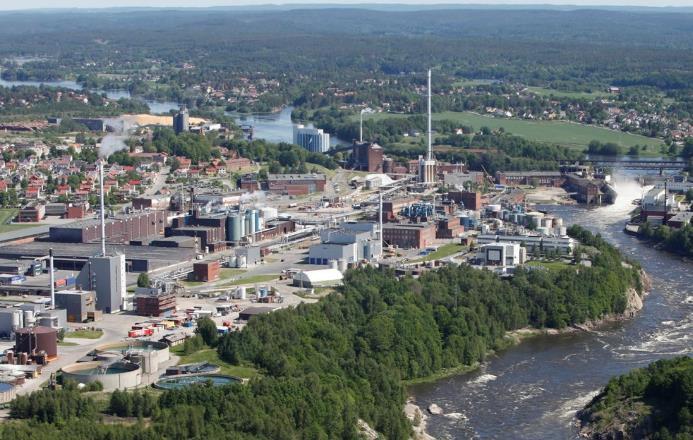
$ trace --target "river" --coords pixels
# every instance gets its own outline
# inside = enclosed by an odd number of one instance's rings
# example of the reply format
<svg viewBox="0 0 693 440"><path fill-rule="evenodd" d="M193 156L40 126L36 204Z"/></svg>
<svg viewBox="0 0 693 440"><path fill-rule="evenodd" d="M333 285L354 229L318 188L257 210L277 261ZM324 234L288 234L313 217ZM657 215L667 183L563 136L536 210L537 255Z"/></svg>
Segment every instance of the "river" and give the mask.
<svg viewBox="0 0 693 440"><path fill-rule="evenodd" d="M631 200L641 197L642 188L633 182L616 179L615 186L619 196L615 205L587 209L577 206L544 206L540 207L564 218L566 224L578 224L601 234L624 253L639 261L652 279L652 288L644 303L644 308L636 318L622 323L615 323L591 332L537 337L490 357L478 371L411 388L410 392L423 409L433 402L442 407L447 416L429 416L428 432L438 439L579 439L574 422L575 412L584 406L610 378L659 359L693 353L693 265L677 257L653 249L621 231L632 208Z"/></svg>
<svg viewBox="0 0 693 440"><path fill-rule="evenodd" d="M226 112L226 114L234 118L235 122L240 126L245 125L249 125L253 126L254 139L263 139L267 141L276 143L281 142L293 143L293 130L294 124L291 118L293 107L288 106L283 108L280 112L273 113L253 114L245 114L233 112ZM336 146L342 144L351 144L331 134L330 139L331 146ZM312 127L312 124L307 124L308 127Z"/></svg>
<svg viewBox="0 0 693 440"><path fill-rule="evenodd" d="M38 87L42 85L49 87L63 88L78 91L83 91L82 86L75 81L70 80L52 81L8 81L0 78L0 86L6 87L21 86L33 86ZM143 100L149 106L151 114L156 114L169 113L170 110L178 110L181 104L170 101L165 101ZM97 93L105 93L108 99L132 98L130 92L126 90L98 90Z"/></svg>

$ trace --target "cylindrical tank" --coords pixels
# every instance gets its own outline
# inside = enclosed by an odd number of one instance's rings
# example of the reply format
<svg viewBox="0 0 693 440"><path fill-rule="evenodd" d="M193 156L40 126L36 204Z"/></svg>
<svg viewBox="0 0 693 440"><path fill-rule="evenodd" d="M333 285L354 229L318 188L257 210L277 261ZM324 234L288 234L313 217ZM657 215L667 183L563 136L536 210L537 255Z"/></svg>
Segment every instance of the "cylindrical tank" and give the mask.
<svg viewBox="0 0 693 440"><path fill-rule="evenodd" d="M237 260L238 260L236 256L230 256L228 262L229 260L229 267L237 267Z"/></svg>
<svg viewBox="0 0 693 440"><path fill-rule="evenodd" d="M242 268L247 267L247 257L245 256L239 256L237 260L237 266L238 268Z"/></svg>
<svg viewBox="0 0 693 440"><path fill-rule="evenodd" d="M342 258L341 258L339 259L338 260L338 270L341 272L345 272L347 269L347 264L346 259Z"/></svg>
<svg viewBox="0 0 693 440"><path fill-rule="evenodd" d="M10 350L6 352L6 359L8 364L13 365L14 363L14 352Z"/></svg>
<svg viewBox="0 0 693 440"><path fill-rule="evenodd" d="M258 216L257 226L257 231L261 231L265 229L265 219Z"/></svg>
<svg viewBox="0 0 693 440"><path fill-rule="evenodd" d="M34 311L32 310L24 310L24 324L26 327L33 326L36 321L36 319L34 319Z"/></svg>
<svg viewBox="0 0 693 440"><path fill-rule="evenodd" d="M567 236L567 227L563 226L561 226L558 228L560 232L560 236Z"/></svg>
<svg viewBox="0 0 693 440"><path fill-rule="evenodd" d="M254 210L256 209L252 210L252 216L254 223L254 232L257 232L261 230L260 225L260 218L258 210Z"/></svg>
<svg viewBox="0 0 693 440"><path fill-rule="evenodd" d="M26 365L28 362L28 355L26 352L23 352L19 353L19 364L22 365Z"/></svg>
<svg viewBox="0 0 693 440"><path fill-rule="evenodd" d="M235 242L240 241L241 237L242 237L241 232L241 219L239 214L231 214L227 219L227 240Z"/></svg>
<svg viewBox="0 0 693 440"><path fill-rule="evenodd" d="M244 286L238 286L236 290L236 299L245 300L246 298L246 287Z"/></svg>
<svg viewBox="0 0 693 440"><path fill-rule="evenodd" d="M249 210L245 212L244 222L245 224L245 234L248 235L252 235L254 232L253 227L254 229L254 223L251 210Z"/></svg>
<svg viewBox="0 0 693 440"><path fill-rule="evenodd" d="M238 216L240 227L240 235L241 237L245 237L247 235L246 228L246 224L244 215L239 213Z"/></svg>
<svg viewBox="0 0 693 440"><path fill-rule="evenodd" d="M17 310L12 313L12 326L13 330L15 330L19 328L24 327L23 322L23 315L21 311Z"/></svg>
<svg viewBox="0 0 693 440"><path fill-rule="evenodd" d="M329 267L332 269L338 269L338 261L336 260L330 260L329 263Z"/></svg>
<svg viewBox="0 0 693 440"><path fill-rule="evenodd" d="M57 356L57 329L39 326L37 327L27 327L15 330L15 351L30 353L41 351L46 351L48 358Z"/></svg>

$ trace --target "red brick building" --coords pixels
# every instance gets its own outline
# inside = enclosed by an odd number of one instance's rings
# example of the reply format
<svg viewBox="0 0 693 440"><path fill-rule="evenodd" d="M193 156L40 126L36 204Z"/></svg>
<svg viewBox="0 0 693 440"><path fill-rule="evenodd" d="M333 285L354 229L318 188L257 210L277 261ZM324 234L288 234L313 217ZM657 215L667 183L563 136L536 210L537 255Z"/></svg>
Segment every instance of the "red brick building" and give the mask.
<svg viewBox="0 0 693 440"><path fill-rule="evenodd" d="M466 209L475 210L479 210L482 206L481 195L479 192L457 191L450 191L448 194L448 198L458 204L463 204Z"/></svg>
<svg viewBox="0 0 693 440"><path fill-rule="evenodd" d="M323 191L326 183L326 176L323 174L269 174L267 182L267 188L270 192L289 195L303 195Z"/></svg>
<svg viewBox="0 0 693 440"><path fill-rule="evenodd" d="M213 281L219 279L220 269L220 263L217 261L194 263L193 268L194 281L206 282Z"/></svg>
<svg viewBox="0 0 693 440"><path fill-rule="evenodd" d="M436 232L436 238L441 239L450 239L459 237L464 231L464 226L460 224L460 218L452 216L438 221Z"/></svg>
<svg viewBox="0 0 693 440"><path fill-rule="evenodd" d="M433 244L436 237L436 226L432 223L421 223L403 224L399 223L397 224L385 224L383 227L383 240L387 245L403 248L424 248Z"/></svg>

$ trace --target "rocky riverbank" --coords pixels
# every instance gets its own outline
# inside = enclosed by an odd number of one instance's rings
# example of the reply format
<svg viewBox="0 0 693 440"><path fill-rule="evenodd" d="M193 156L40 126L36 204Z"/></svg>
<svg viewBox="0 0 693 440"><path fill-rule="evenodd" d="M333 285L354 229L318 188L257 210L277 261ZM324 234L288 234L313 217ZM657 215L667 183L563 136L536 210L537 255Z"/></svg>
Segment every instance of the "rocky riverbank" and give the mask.
<svg viewBox="0 0 693 440"><path fill-rule="evenodd" d="M584 331L591 331L609 323L623 321L633 318L643 307L643 299L647 294L651 288L651 281L647 273L642 270L640 272L640 280L642 289L641 293L634 287L629 288L626 292L626 306L622 314L611 314L598 319L560 329L544 328L540 329L534 328L523 328L507 332L506 337L509 346L521 343L523 340L540 335L556 335ZM435 438L426 432L426 421L430 416L414 403L413 397L410 397L405 406L405 412L414 425L414 414L421 414L421 423L414 430L415 434L414 439L429 440ZM615 439L620 437L594 437L598 440Z"/></svg>

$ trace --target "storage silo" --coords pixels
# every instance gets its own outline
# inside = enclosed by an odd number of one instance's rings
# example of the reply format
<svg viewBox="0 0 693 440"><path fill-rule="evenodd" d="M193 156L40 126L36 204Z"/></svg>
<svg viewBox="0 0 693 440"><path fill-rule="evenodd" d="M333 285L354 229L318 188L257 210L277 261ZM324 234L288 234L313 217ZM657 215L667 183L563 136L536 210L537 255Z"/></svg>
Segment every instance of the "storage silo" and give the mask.
<svg viewBox="0 0 693 440"><path fill-rule="evenodd" d="M347 270L347 263L346 259L342 258L338 259L338 270L343 273Z"/></svg>
<svg viewBox="0 0 693 440"><path fill-rule="evenodd" d="M252 216L254 223L254 232L257 232L261 230L260 225L260 218L259 211L254 209L253 211L252 209Z"/></svg>
<svg viewBox="0 0 693 440"><path fill-rule="evenodd" d="M236 242L240 241L242 237L241 230L241 219L239 213L235 213L227 216L227 240L229 241Z"/></svg>
<svg viewBox="0 0 693 440"><path fill-rule="evenodd" d="M49 359L57 356L57 329L38 326L40 327L27 327L15 330L15 352L20 353L38 353L44 350Z"/></svg>

